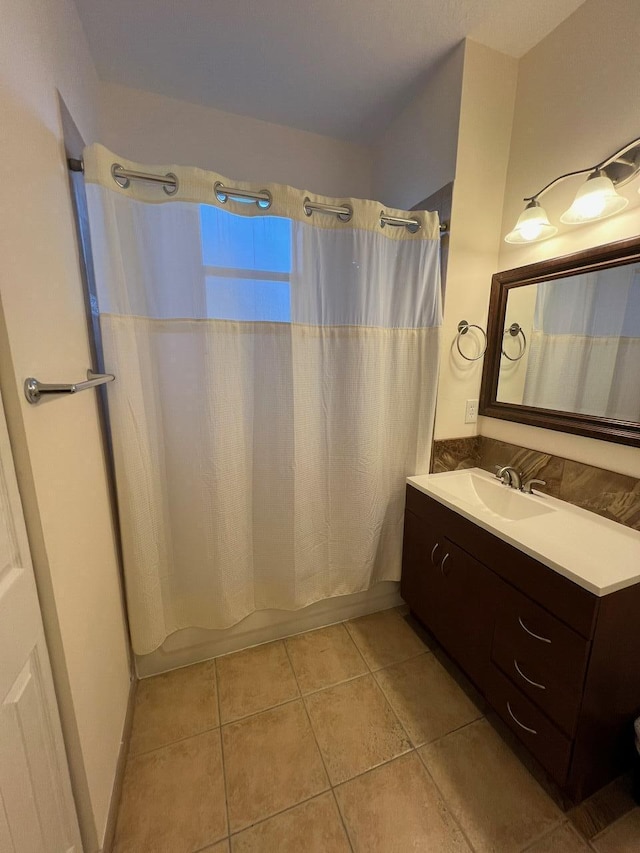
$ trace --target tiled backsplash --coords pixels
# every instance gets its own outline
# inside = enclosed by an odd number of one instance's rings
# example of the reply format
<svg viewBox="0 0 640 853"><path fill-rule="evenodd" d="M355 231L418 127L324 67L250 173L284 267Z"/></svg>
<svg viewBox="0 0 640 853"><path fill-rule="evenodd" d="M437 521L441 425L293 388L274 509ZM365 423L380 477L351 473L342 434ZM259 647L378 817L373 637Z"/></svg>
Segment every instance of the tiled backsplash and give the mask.
<svg viewBox="0 0 640 853"><path fill-rule="evenodd" d="M524 479L537 478L547 481L544 492L640 531L640 480L628 476L563 458L499 441L483 436L476 436L468 438L439 440L433 443L431 471L438 472L478 466L494 474L496 464L511 465L523 473Z"/></svg>

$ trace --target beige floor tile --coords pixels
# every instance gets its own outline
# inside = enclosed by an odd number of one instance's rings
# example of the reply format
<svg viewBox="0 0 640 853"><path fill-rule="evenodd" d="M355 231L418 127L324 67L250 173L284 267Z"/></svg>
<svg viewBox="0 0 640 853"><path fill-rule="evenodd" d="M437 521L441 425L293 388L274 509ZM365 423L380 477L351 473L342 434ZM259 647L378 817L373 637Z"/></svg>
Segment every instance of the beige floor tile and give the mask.
<svg viewBox="0 0 640 853"><path fill-rule="evenodd" d="M350 848L332 792L328 792L254 826L232 837L232 853L267 853L271 851L279 853L298 853L303 850L307 853L350 853Z"/></svg>
<svg viewBox="0 0 640 853"><path fill-rule="evenodd" d="M470 850L459 828L445 806L434 784L416 754L412 752L350 781L334 789L355 853L405 853L409 851L428 851L432 853L450 853Z"/></svg>
<svg viewBox="0 0 640 853"><path fill-rule="evenodd" d="M294 805L327 789L328 781L303 704L299 700L226 726L222 730L229 816L232 831L236 831Z"/></svg>
<svg viewBox="0 0 640 853"><path fill-rule="evenodd" d="M229 853L229 841L226 839L213 846L209 846L198 852L199 853Z"/></svg>
<svg viewBox="0 0 640 853"><path fill-rule="evenodd" d="M216 659L221 720L224 723L265 710L297 697L299 693L294 676L283 642L277 641L252 648Z"/></svg>
<svg viewBox="0 0 640 853"><path fill-rule="evenodd" d="M115 853L192 853L223 838L227 833L225 797L219 730L213 730L145 754L133 757L129 760L126 771L116 833Z"/></svg>
<svg viewBox="0 0 640 853"><path fill-rule="evenodd" d="M367 666L343 624L338 624L289 638L285 641L294 671L303 694L327 687L368 672Z"/></svg>
<svg viewBox="0 0 640 853"><path fill-rule="evenodd" d="M405 621L396 609L391 609L357 618L345 624L354 641L371 669L378 669L415 656L425 651L426 647Z"/></svg>
<svg viewBox="0 0 640 853"><path fill-rule="evenodd" d="M218 713L216 691L215 662L209 661L150 678L142 679L137 685L134 715L129 754L138 754L202 732L218 725Z"/></svg>
<svg viewBox="0 0 640 853"><path fill-rule="evenodd" d="M586 842L569 823L565 823L553 832L531 846L526 848L526 853L591 853L592 849Z"/></svg>
<svg viewBox="0 0 640 853"><path fill-rule="evenodd" d="M481 719L419 750L447 803L458 819L477 853L513 853L552 829L562 818L561 812L519 761L486 720Z"/></svg>
<svg viewBox="0 0 640 853"><path fill-rule="evenodd" d="M599 853L638 853L640 849L640 807L636 807L591 842L595 850Z"/></svg>
<svg viewBox="0 0 640 853"><path fill-rule="evenodd" d="M410 750L410 743L396 717L371 675L367 675L308 696L304 699L332 784L337 784Z"/></svg>
<svg viewBox="0 0 640 853"><path fill-rule="evenodd" d="M425 654L375 672L375 677L410 737L414 747L430 742L482 716L481 711L468 697L432 654Z"/></svg>

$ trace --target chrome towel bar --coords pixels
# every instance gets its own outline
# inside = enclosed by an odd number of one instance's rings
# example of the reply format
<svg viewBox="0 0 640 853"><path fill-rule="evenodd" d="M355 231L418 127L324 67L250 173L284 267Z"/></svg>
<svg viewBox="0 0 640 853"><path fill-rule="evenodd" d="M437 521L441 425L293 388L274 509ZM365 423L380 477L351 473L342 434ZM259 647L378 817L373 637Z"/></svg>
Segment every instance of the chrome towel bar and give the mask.
<svg viewBox="0 0 640 853"><path fill-rule="evenodd" d="M87 380L72 384L52 384L42 383L33 377L25 379L24 388L25 395L29 403L34 404L38 403L42 395L57 394L72 394L105 384L114 380L115 376L111 374L99 374L89 370L87 372Z"/></svg>

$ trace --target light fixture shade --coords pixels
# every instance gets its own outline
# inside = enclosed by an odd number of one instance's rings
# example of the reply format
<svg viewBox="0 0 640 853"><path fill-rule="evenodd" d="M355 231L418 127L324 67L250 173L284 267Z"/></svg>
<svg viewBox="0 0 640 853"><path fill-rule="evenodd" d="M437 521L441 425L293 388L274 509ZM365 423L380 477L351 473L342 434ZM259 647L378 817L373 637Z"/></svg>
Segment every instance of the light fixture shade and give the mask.
<svg viewBox="0 0 640 853"><path fill-rule="evenodd" d="M514 229L504 237L506 243L518 244L541 241L554 236L557 232L557 228L551 224L545 211L536 200L531 200L518 219Z"/></svg>
<svg viewBox="0 0 640 853"><path fill-rule="evenodd" d="M578 190L571 206L560 218L561 222L567 224L577 224L602 219L619 212L627 206L629 200L618 194L611 179L602 172L594 171Z"/></svg>

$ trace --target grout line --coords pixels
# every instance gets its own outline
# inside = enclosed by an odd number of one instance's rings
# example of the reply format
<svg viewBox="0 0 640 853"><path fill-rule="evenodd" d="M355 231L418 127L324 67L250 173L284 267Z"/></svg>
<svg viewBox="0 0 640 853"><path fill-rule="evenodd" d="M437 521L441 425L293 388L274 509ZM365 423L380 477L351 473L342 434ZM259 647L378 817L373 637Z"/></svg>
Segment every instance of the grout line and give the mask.
<svg viewBox="0 0 640 853"><path fill-rule="evenodd" d="M479 716L432 740L423 742L415 746L416 750L422 749L424 747L429 747L439 743L451 735L457 733L481 720L486 718L484 714L480 713Z"/></svg>
<svg viewBox="0 0 640 853"><path fill-rule="evenodd" d="M553 826L550 829L546 830L540 835L530 840L520 849L520 853L525 853L534 846L548 838L564 825L567 825L575 829L572 825L569 819L568 820L563 812L561 819ZM584 841L586 839L580 839Z"/></svg>
<svg viewBox="0 0 640 853"><path fill-rule="evenodd" d="M334 787L332 786L331 790L331 794L333 798L337 812L344 830L348 845L353 853L355 853L354 847L349 834L347 827L345 818L340 808L337 798L336 792Z"/></svg>
<svg viewBox="0 0 640 853"><path fill-rule="evenodd" d="M275 710L302 699L301 694L288 699L274 704L237 718L220 723L220 728L225 728L231 725L242 722L255 717L272 710Z"/></svg>
<svg viewBox="0 0 640 853"><path fill-rule="evenodd" d="M324 795L332 792L331 786L324 789L295 803L254 821L233 831L226 837L229 841L233 838L256 826L266 823L272 819L283 815ZM221 841L226 839L220 839Z"/></svg>
<svg viewBox="0 0 640 853"><path fill-rule="evenodd" d="M227 828L227 839L231 830L230 824L226 769L223 738L222 733L219 682L218 664L214 662L216 698L219 724L220 740L220 745L222 768L226 818ZM228 844L230 850L231 847L230 840Z"/></svg>
<svg viewBox="0 0 640 853"><path fill-rule="evenodd" d="M439 785L429 769L423 757L418 749L416 749L416 754L428 777L433 784L446 810L449 814L465 840L471 851L476 851L476 847L472 843L459 818L454 808L448 801Z"/></svg>
<svg viewBox="0 0 640 853"><path fill-rule="evenodd" d="M138 752L132 753L127 757L131 759L136 759L183 742L220 729L221 725L217 725L206 728L185 736L167 742L155 747Z"/></svg>
<svg viewBox="0 0 640 853"><path fill-rule="evenodd" d="M368 676L372 674L368 669L367 671L341 680L301 694L301 698L307 698L322 692L324 692L340 685L352 682L360 678Z"/></svg>
<svg viewBox="0 0 640 853"><path fill-rule="evenodd" d="M316 747L322 763L338 813L342 825L350 848L353 853L353 846L343 817L337 802L332 781L328 771L324 757L321 749L309 714L308 709L303 697L302 703ZM300 690L298 679L293 665L287 644L284 643L285 649L298 689Z"/></svg>
<svg viewBox="0 0 640 853"><path fill-rule="evenodd" d="M372 673L373 682L380 694L383 700L389 708L400 727L411 749L415 749L413 742L407 730L400 719L393 706L387 697L377 680L374 673Z"/></svg>

